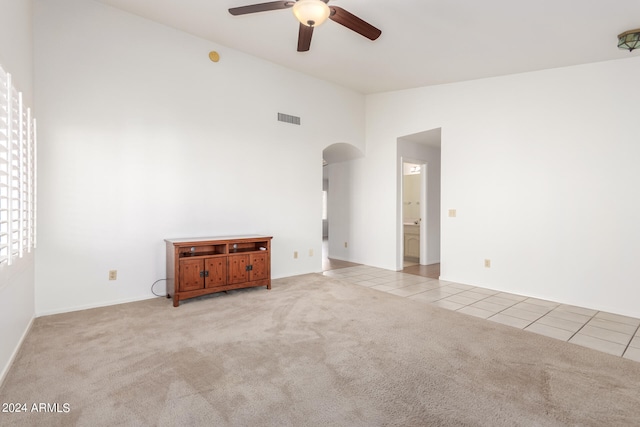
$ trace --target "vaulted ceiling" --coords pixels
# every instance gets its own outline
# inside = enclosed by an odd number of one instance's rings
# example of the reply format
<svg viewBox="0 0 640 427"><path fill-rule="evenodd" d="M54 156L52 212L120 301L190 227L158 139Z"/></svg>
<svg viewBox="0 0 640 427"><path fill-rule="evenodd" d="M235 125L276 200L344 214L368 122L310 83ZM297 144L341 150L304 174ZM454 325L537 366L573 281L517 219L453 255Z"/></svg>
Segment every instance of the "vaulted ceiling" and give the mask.
<svg viewBox="0 0 640 427"><path fill-rule="evenodd" d="M630 53L617 48L617 34L640 27L640 0L538 0L534 1L498 0L330 0L329 5L340 6L382 30L379 40L371 41L330 20L315 29L310 50L303 53L297 52L298 24L290 9L235 16L228 14L229 8L267 1L259 0L96 0L103 3L217 43L364 93L373 93L461 81L632 57L640 54L640 50Z"/></svg>

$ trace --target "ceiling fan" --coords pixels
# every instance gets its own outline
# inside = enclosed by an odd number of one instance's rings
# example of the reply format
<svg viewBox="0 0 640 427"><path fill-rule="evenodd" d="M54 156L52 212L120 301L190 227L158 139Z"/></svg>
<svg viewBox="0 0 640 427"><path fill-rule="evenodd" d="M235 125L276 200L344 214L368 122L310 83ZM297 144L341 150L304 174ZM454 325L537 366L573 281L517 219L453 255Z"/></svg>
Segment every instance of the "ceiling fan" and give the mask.
<svg viewBox="0 0 640 427"><path fill-rule="evenodd" d="M382 31L349 12L339 7L326 5L329 0L296 0L294 1L275 1L232 8L229 9L229 13L235 16L268 11L292 8L295 16L300 21L297 52L309 51L313 31L315 27L321 24L328 18L371 40L376 40L381 34Z"/></svg>

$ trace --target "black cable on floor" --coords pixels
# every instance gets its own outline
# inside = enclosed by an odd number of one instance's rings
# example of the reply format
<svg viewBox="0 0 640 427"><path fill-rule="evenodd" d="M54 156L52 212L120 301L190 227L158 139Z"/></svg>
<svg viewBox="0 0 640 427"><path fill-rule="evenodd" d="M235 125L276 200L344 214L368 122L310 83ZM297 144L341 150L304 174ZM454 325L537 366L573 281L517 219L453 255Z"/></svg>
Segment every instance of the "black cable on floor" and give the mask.
<svg viewBox="0 0 640 427"><path fill-rule="evenodd" d="M166 295L160 295L155 293L154 291L154 287L158 282L163 281L169 280L167 279L157 279L151 286L151 290L152 294L158 297L166 297Z"/></svg>

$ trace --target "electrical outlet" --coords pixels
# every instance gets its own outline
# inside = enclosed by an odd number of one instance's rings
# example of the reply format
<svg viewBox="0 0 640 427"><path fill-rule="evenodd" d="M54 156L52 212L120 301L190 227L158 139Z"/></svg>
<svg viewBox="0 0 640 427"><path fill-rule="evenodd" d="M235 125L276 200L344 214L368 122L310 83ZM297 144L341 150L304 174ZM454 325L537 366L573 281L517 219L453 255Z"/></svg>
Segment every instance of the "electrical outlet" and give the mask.
<svg viewBox="0 0 640 427"><path fill-rule="evenodd" d="M491 266L491 260L489 259L485 259L484 262L484 267L486 268L490 268Z"/></svg>
<svg viewBox="0 0 640 427"><path fill-rule="evenodd" d="M449 209L448 214L449 217L455 217L457 216L457 212L456 209Z"/></svg>
<svg viewBox="0 0 640 427"><path fill-rule="evenodd" d="M345 241L344 243L344 247L347 248L348 246L348 242Z"/></svg>
<svg viewBox="0 0 640 427"><path fill-rule="evenodd" d="M294 259L297 259L298 257L298 252L296 251L294 251L293 256Z"/></svg>
<svg viewBox="0 0 640 427"><path fill-rule="evenodd" d="M117 270L110 270L108 276L109 280L117 280Z"/></svg>
<svg viewBox="0 0 640 427"><path fill-rule="evenodd" d="M313 255L313 249L309 249L309 257L312 257Z"/></svg>

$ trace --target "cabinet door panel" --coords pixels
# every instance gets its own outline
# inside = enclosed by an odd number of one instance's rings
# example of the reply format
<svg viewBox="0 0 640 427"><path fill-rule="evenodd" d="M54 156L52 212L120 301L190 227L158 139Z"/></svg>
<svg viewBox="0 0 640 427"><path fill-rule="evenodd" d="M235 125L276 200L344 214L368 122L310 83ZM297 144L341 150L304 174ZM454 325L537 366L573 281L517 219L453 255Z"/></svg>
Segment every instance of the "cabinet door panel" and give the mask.
<svg viewBox="0 0 640 427"><path fill-rule="evenodd" d="M204 288L204 278L200 276L200 272L204 270L204 264L202 260L196 259L191 260L187 259L188 260L181 260L179 264L180 271L179 276L179 291L190 291Z"/></svg>
<svg viewBox="0 0 640 427"><path fill-rule="evenodd" d="M259 253L257 254L250 254L250 263L252 267L250 271L250 281L265 279L269 277L267 266L267 253Z"/></svg>
<svg viewBox="0 0 640 427"><path fill-rule="evenodd" d="M405 235L405 256L416 257L420 257L420 241L419 236L413 235Z"/></svg>
<svg viewBox="0 0 640 427"><path fill-rule="evenodd" d="M206 288L210 288L225 285L227 282L227 261L226 257L217 257L215 258L207 258L205 261L205 265L206 269L209 273L205 280Z"/></svg>
<svg viewBox="0 0 640 427"><path fill-rule="evenodd" d="M248 255L230 255L228 258L229 262L228 267L228 283L231 284L245 282L248 280L248 276L246 268L248 264Z"/></svg>

